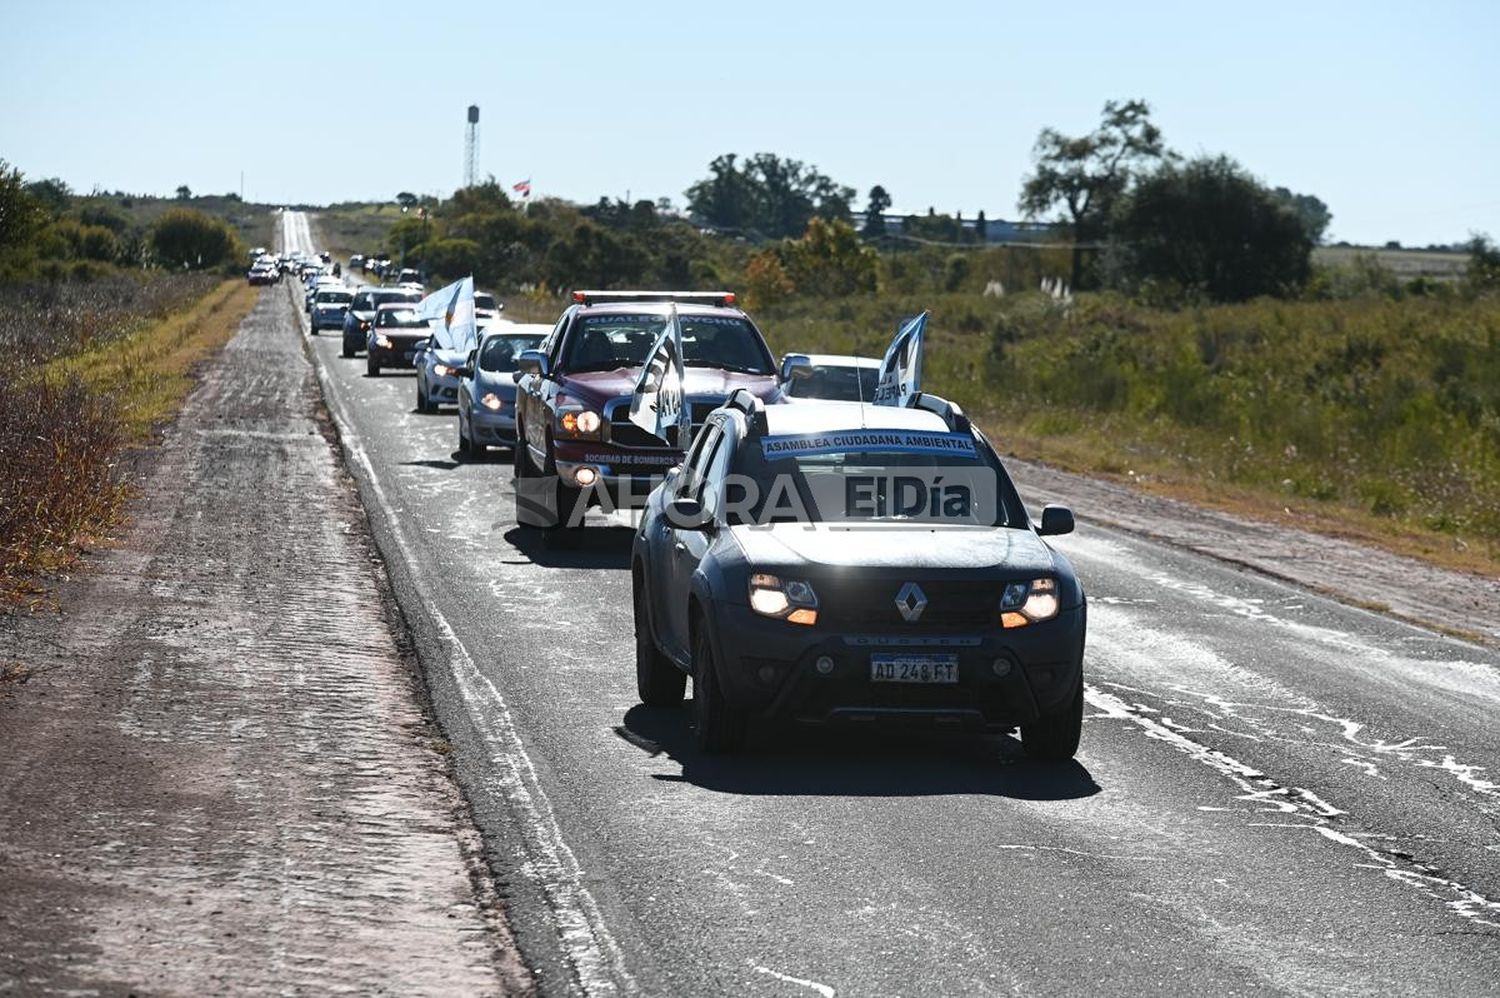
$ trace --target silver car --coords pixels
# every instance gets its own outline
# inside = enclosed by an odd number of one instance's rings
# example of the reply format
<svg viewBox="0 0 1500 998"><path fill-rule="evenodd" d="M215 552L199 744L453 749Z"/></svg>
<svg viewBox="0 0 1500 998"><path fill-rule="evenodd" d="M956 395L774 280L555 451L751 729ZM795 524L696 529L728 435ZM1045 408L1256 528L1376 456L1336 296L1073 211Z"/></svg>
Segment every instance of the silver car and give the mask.
<svg viewBox="0 0 1500 998"><path fill-rule="evenodd" d="M310 313L310 327L312 334L317 335L321 329L341 329L353 298L353 292L341 286L322 286L317 289L313 297Z"/></svg>
<svg viewBox="0 0 1500 998"><path fill-rule="evenodd" d="M516 386L513 376L517 369L517 360L523 351L536 349L553 328L548 324L519 324L499 322L482 332L478 346L470 355L460 374L458 397L458 448L461 456L468 457L481 453L488 447L512 447L516 440L515 406Z"/></svg>
<svg viewBox="0 0 1500 998"><path fill-rule="evenodd" d="M422 346L414 359L417 375L416 396L416 410L425 413L436 413L443 404L456 405L458 400L459 382L458 371L468 360L468 352L464 350L445 349L436 345L436 333L441 325L441 319L431 323L433 334Z"/></svg>

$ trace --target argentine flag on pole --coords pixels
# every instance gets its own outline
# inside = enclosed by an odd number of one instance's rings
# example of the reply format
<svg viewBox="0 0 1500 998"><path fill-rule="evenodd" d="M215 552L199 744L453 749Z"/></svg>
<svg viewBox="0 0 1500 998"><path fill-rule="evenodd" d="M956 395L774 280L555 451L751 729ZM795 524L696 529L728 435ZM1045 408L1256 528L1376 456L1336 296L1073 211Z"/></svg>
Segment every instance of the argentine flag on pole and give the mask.
<svg viewBox="0 0 1500 998"><path fill-rule="evenodd" d="M474 299L474 279L469 275L426 296L418 305L419 314L432 324L434 345L438 348L466 353L477 345L477 324Z"/></svg>

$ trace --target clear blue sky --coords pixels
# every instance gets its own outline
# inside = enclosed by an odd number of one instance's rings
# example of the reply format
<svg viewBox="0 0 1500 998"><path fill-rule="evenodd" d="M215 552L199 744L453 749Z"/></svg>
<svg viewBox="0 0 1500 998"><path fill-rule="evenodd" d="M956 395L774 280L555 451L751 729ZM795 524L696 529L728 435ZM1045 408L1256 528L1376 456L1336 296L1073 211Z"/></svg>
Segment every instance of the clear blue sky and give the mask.
<svg viewBox="0 0 1500 998"><path fill-rule="evenodd" d="M1449 243L1476 229L1500 237L1500 4L1487 0L1261 2L1252 5L1140 0L1066 4L932 1L896 4L792 2L363 2L52 2L10 5L0 45L0 155L32 177L59 176L76 188L166 193L185 182L196 191L244 190L254 200L321 203L392 196L400 190L448 194L461 180L465 107L482 108L480 171L508 184L530 176L538 193L591 202L602 194L675 200L718 153L769 151L807 161L863 194L876 182L888 187L901 211L958 211L1010 218L1038 130L1087 131L1107 98L1146 98L1170 145L1187 154L1228 152L1269 183L1323 197L1334 213L1331 236L1359 242Z"/></svg>

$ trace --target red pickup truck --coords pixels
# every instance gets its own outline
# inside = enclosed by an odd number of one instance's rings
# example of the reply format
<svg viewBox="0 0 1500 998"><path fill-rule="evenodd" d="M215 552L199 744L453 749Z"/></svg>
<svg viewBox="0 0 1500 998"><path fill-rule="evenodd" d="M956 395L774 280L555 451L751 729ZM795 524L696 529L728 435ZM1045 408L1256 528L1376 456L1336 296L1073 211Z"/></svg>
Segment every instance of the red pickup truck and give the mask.
<svg viewBox="0 0 1500 998"><path fill-rule="evenodd" d="M517 374L517 445L514 450L518 524L546 528L581 522L580 495L588 505L599 501L601 489L618 508L641 506L665 472L680 461L688 440L668 442L630 420L632 397L643 366L675 307L681 331L684 400L694 430L737 389L745 388L769 403L780 399L776 364L762 334L729 293L623 292L580 291L539 348L520 355Z"/></svg>

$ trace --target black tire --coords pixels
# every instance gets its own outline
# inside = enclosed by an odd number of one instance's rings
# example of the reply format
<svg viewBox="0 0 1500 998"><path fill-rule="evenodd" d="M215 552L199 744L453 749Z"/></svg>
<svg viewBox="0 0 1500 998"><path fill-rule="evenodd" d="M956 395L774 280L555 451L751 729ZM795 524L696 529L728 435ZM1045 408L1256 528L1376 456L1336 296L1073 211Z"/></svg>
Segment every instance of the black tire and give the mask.
<svg viewBox="0 0 1500 998"><path fill-rule="evenodd" d="M643 704L653 707L677 707L685 698L687 676L659 651L653 637L643 589L637 579L633 587L637 685L639 698Z"/></svg>
<svg viewBox="0 0 1500 998"><path fill-rule="evenodd" d="M474 457L476 452L472 440L465 434L461 417L457 422L458 426L458 453L461 459L468 460Z"/></svg>
<svg viewBox="0 0 1500 998"><path fill-rule="evenodd" d="M356 352L348 346L347 341L342 344L341 353L344 358L353 358L356 356Z"/></svg>
<svg viewBox="0 0 1500 998"><path fill-rule="evenodd" d="M381 373L381 368L372 360L367 358L367 376L372 377L379 377Z"/></svg>
<svg viewBox="0 0 1500 998"><path fill-rule="evenodd" d="M315 324L310 324L310 335L315 336L319 336L319 327Z"/></svg>
<svg viewBox="0 0 1500 998"><path fill-rule="evenodd" d="M420 378L417 383L417 395L416 408L419 413L426 414L432 412L426 395L423 390Z"/></svg>
<svg viewBox="0 0 1500 998"><path fill-rule="evenodd" d="M747 718L743 711L735 708L727 702L718 681L716 666L707 624L701 622L696 630L693 649L693 709L695 740L698 749L706 755L732 754L743 745L747 727Z"/></svg>
<svg viewBox="0 0 1500 998"><path fill-rule="evenodd" d="M1041 761L1067 761L1075 756L1080 743L1084 702L1081 674L1074 694L1063 708L1055 713L1020 726L1023 750L1029 758Z"/></svg>
<svg viewBox="0 0 1500 998"><path fill-rule="evenodd" d="M576 504L581 490L563 485L555 470L549 451L546 468L538 469L532 460L522 432L518 424L518 442L514 451L514 460L517 500L516 518L518 526L554 531L564 527ZM551 480L552 517L525 507L519 501L523 481L546 478Z"/></svg>

